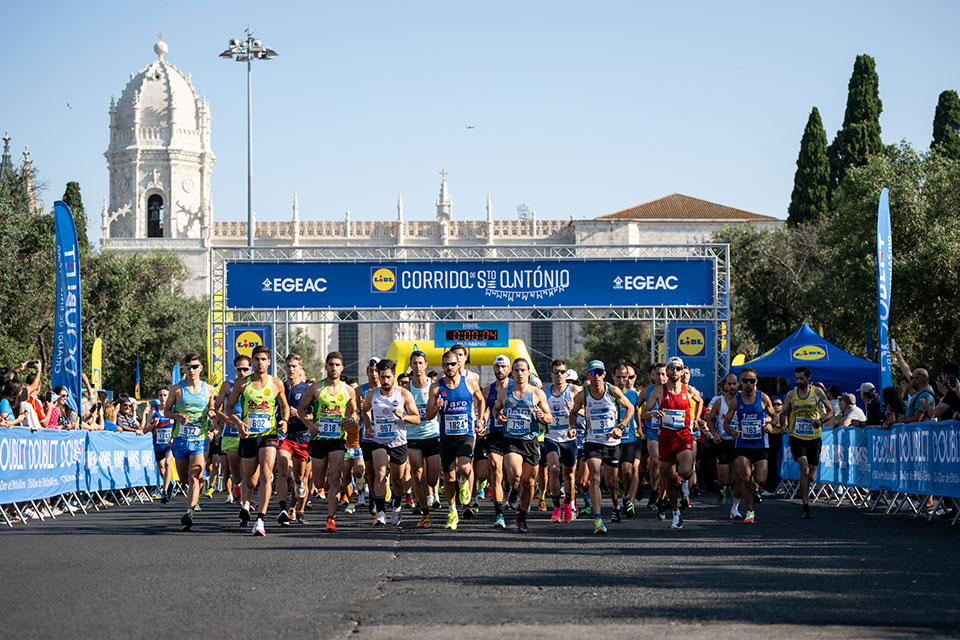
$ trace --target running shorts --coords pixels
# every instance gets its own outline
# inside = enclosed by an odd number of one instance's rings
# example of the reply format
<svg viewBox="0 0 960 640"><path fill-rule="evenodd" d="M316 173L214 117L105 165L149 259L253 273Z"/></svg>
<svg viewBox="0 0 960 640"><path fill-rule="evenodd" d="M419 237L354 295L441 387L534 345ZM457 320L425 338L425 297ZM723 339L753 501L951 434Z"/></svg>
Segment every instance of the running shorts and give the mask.
<svg viewBox="0 0 960 640"><path fill-rule="evenodd" d="M362 457L365 463L370 464L372 463L372 453L375 443L371 441L360 441L360 447L362 451Z"/></svg>
<svg viewBox="0 0 960 640"><path fill-rule="evenodd" d="M604 465L614 468L620 468L621 452L620 445L606 445L587 441L584 445L584 459L588 460L593 459L600 459Z"/></svg>
<svg viewBox="0 0 960 640"><path fill-rule="evenodd" d="M474 462L485 461L488 459L489 451L487 444L487 435L476 437L474 452Z"/></svg>
<svg viewBox="0 0 960 640"><path fill-rule="evenodd" d="M642 448L646 445L641 441L633 441L631 442L621 443L621 461L624 463L629 463L639 459Z"/></svg>
<svg viewBox="0 0 960 640"><path fill-rule="evenodd" d="M171 449L175 460L183 461L188 459L192 456L199 455L203 455L208 442L207 440L197 441L188 441L178 437L173 439Z"/></svg>
<svg viewBox="0 0 960 640"><path fill-rule="evenodd" d="M407 461L408 455L408 447L406 443L395 447L389 447L383 444L376 442L371 442L371 456L373 451L380 449L384 450L387 452L390 464L397 465L402 465Z"/></svg>
<svg viewBox="0 0 960 640"><path fill-rule="evenodd" d="M292 442L288 437L279 444L279 450L290 453L292 458L297 460L304 461L309 460L308 443L302 443Z"/></svg>
<svg viewBox="0 0 960 640"><path fill-rule="evenodd" d="M409 439L407 442L408 449L415 449L420 450L424 459L440 454L440 450L439 437L435 437L420 439Z"/></svg>
<svg viewBox="0 0 960 640"><path fill-rule="evenodd" d="M659 435L658 455L659 461L669 464L677 463L677 455L684 451L693 451L693 442L692 435L689 430L675 430L663 429Z"/></svg>
<svg viewBox="0 0 960 640"><path fill-rule="evenodd" d="M346 451L346 440L342 438L323 438L311 440L308 445L308 452L311 458L315 460L320 460L327 457L331 452L338 451Z"/></svg>
<svg viewBox="0 0 960 640"><path fill-rule="evenodd" d="M800 457L806 457L810 466L818 466L819 462L821 446L821 439L819 438L808 440L797 438L790 435L789 443L792 454L795 461L799 461Z"/></svg>
<svg viewBox="0 0 960 640"><path fill-rule="evenodd" d="M159 462L165 459L167 455L171 450L171 445L162 449L157 450L157 449L154 450L155 456L155 461Z"/></svg>
<svg viewBox="0 0 960 640"><path fill-rule="evenodd" d="M720 444L715 442L712 446L715 452L716 463L719 465L728 465L732 464L737 456L737 453L734 440L721 440Z"/></svg>
<svg viewBox="0 0 960 640"><path fill-rule="evenodd" d="M578 451L575 440L564 442L558 442L548 439L544 441L547 455L551 453L556 453L560 460L561 465L570 468L575 467L578 456Z"/></svg>
<svg viewBox="0 0 960 640"><path fill-rule="evenodd" d="M240 439L238 450L241 458L257 458L260 450L267 448L277 448L279 445L278 435L265 434L265 435L243 438Z"/></svg>
<svg viewBox="0 0 960 640"><path fill-rule="evenodd" d="M737 457L744 457L749 459L752 465L762 460L768 460L768 448L754 448L738 447L736 450Z"/></svg>
<svg viewBox="0 0 960 640"><path fill-rule="evenodd" d="M489 432L484 436L485 440L485 444L487 452L487 456L491 455L503 456L504 452L503 447L503 431L497 431L495 432Z"/></svg>
<svg viewBox="0 0 960 640"><path fill-rule="evenodd" d="M239 437L221 437L221 453L232 451L238 451L240 439Z"/></svg>
<svg viewBox="0 0 960 640"><path fill-rule="evenodd" d="M462 435L460 436L448 436L440 438L439 443L442 472L449 472L455 469L458 459L462 457L469 458L473 458L474 436Z"/></svg>
<svg viewBox="0 0 960 640"><path fill-rule="evenodd" d="M540 459L540 443L536 440L524 440L504 437L502 443L504 455L513 454L517 454L521 456L523 463L535 466L539 464Z"/></svg>

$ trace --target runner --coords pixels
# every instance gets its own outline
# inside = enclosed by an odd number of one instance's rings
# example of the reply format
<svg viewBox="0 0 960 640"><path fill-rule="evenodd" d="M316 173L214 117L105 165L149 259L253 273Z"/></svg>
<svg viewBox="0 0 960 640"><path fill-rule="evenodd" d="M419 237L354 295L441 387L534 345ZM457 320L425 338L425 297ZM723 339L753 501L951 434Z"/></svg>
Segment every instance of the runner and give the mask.
<svg viewBox="0 0 960 640"><path fill-rule="evenodd" d="M407 424L420 424L420 415L413 397L409 391L395 384L396 362L390 359L382 359L376 365L380 385L366 394L363 406L364 421L367 435L373 442L374 484L372 488L377 511L373 525L385 525L386 476L389 469L393 501L392 524L399 527L401 520L402 502L406 493L405 470L407 459Z"/></svg>
<svg viewBox="0 0 960 640"><path fill-rule="evenodd" d="M354 420L345 426L346 440L346 451L341 468L341 502L346 502L345 511L349 515L355 513L357 504L363 506L365 502L364 492L365 486L365 473L366 469L360 444L361 440L361 428L358 420ZM346 380L356 404L356 396L357 390L360 386L356 380Z"/></svg>
<svg viewBox="0 0 960 640"><path fill-rule="evenodd" d="M171 449L179 478L187 483L187 509L181 520L184 531L189 531L193 524L193 515L199 501L202 469L204 465L204 452L207 442L209 418L215 416L215 412L211 409L215 391L199 378L202 370L201 357L198 353L190 353L185 356L182 363L186 376L170 392L163 407L164 416L174 422L172 434L173 438Z"/></svg>
<svg viewBox="0 0 960 640"><path fill-rule="evenodd" d="M414 493L421 512L421 519L417 526L421 528L429 527L431 523L430 510L433 506L433 493L428 493L427 489L436 485L440 474L439 424L438 419L427 420L425 416L431 382L426 374L427 356L423 351L414 351L410 357L411 374L409 389L421 416L420 422L416 425L408 425L407 432L408 459L411 467L411 481Z"/></svg>
<svg viewBox="0 0 960 640"><path fill-rule="evenodd" d="M356 425L356 397L352 390L341 378L343 367L342 355L337 350L326 355L325 364L326 377L310 386L301 399L298 409L298 414L310 433L311 439L308 448L312 463L314 483L323 487L324 479L328 482L327 500L328 514L325 530L332 533L337 533L336 520L341 483L341 468L347 448L346 429Z"/></svg>
<svg viewBox="0 0 960 640"><path fill-rule="evenodd" d="M665 488L660 481L659 456L659 440L660 418L655 415L643 421L645 442L648 458L648 465L651 494L648 501L647 508L656 511L657 520L663 520L665 516L666 502L666 493ZM646 401L650 398L655 388L664 385L667 380L665 363L659 362L651 365L648 371L648 377L649 383L646 389ZM659 402L655 402L653 409L659 408Z"/></svg>
<svg viewBox="0 0 960 640"><path fill-rule="evenodd" d="M682 383L683 361L675 356L668 361L666 383L655 388L645 403L642 418L657 417L661 419L658 442L658 450L661 481L661 488L666 489L673 515L672 528L677 529L682 528L682 519L678 505L678 494L682 479L689 480L693 472L694 458L690 407L692 403L702 403L699 393L693 388ZM659 403L659 409L652 408Z"/></svg>
<svg viewBox="0 0 960 640"><path fill-rule="evenodd" d="M376 515L372 491L373 483L373 470L372 457L373 447L372 442L366 434L364 418L360 410L367 392L380 386L376 365L380 359L372 356L368 361L366 372L368 380L355 390L356 398L356 404L360 429L360 445L365 471L365 481L371 492L368 506L371 517Z"/></svg>
<svg viewBox="0 0 960 640"><path fill-rule="evenodd" d="M250 519L250 503L254 489L258 486L256 474L259 470L258 514L252 532L254 536L265 536L264 521L272 492L273 474L278 445L278 433L286 433L289 411L282 383L268 373L271 356L271 350L263 344L253 349L252 356L253 372L248 376L236 382L226 403L228 419L239 423L240 439L238 449L242 462L243 484L241 490L241 526L246 526ZM237 416L234 410L237 401L242 399L242 416ZM277 406L279 402L281 419L277 420Z"/></svg>
<svg viewBox="0 0 960 640"><path fill-rule="evenodd" d="M494 528L506 528L503 512L503 426L491 410L488 414L486 432L482 439L486 452L488 480L491 491L491 496L495 511L495 519L493 524ZM485 394L486 406L492 409L500 392L509 388L512 384L510 377L511 364L507 355L496 355L493 366L495 381L489 385Z"/></svg>
<svg viewBox="0 0 960 640"><path fill-rule="evenodd" d="M701 444L703 440L703 430L700 418L703 410L703 398L699 396L699 400L692 401L689 408L694 460L691 479L681 481L681 493L682 497L680 503L681 509L689 508L691 490L689 485L693 482L695 495L700 495L696 492L697 470L700 457ZM681 376L681 382L699 393L697 389L688 384L691 376L689 367L684 364Z"/></svg>
<svg viewBox="0 0 960 640"><path fill-rule="evenodd" d="M285 370L286 378L284 385L287 402L290 409L290 417L285 437L280 444L278 450L277 496L281 511L277 519L280 525L287 526L293 519L300 524L305 524L303 516L307 499L307 476L309 460L308 446L310 435L306 424L300 419L298 409L303 397L310 386L306 380L306 375L302 367L302 357L294 352L285 357ZM291 477L294 485L295 497L294 503L287 513L287 499Z"/></svg>
<svg viewBox="0 0 960 640"><path fill-rule="evenodd" d="M575 478L575 468L577 464L577 430L569 428L569 412L573 405L573 398L582 390L579 386L567 382L568 369L565 361L556 358L551 364L551 374L553 381L548 387L545 393L551 420L547 430L545 443L547 464L549 471L549 482L553 504L553 511L551 522L571 522L573 518L573 505L576 499ZM563 505L561 509L561 494Z"/></svg>
<svg viewBox="0 0 960 640"><path fill-rule="evenodd" d="M771 422L776 416L771 400L766 394L757 390L758 374L754 368L746 367L741 370L741 380L742 390L737 396L735 405L732 401L724 417L724 430L729 434L736 437L736 469L737 483L746 506L745 523L755 523L755 516L751 484L753 473L756 472L756 482L762 486L766 479L768 460L768 434L772 432ZM734 414L737 416L738 428L732 426Z"/></svg>
<svg viewBox="0 0 960 640"><path fill-rule="evenodd" d="M589 489L593 511L595 516L594 534L605 534L607 530L602 518L600 477L603 466L603 477L616 513L618 509L617 493L618 471L620 463L620 444L623 432L633 415L634 407L619 389L605 382L605 366L601 360L593 360L588 363L589 382L587 386L577 393L567 421L571 429L576 429L578 415L581 409L585 409L586 427L584 454L589 470ZM618 405L624 409L623 420L618 420Z"/></svg>
<svg viewBox="0 0 960 640"><path fill-rule="evenodd" d="M624 421L624 411L621 407L619 418L621 422L626 425L621 442L620 479L623 487L622 506L623 515L629 518L635 517L635 508L633 503L639 484L638 468L640 456L637 449L638 443L638 429L634 417ZM614 380L616 385L635 408L639 403L639 395L633 386L636 375L631 376L632 368L625 364L618 364L614 372ZM620 509L614 509L611 522L619 522L621 513ZM634 416L638 415L635 409ZM644 444L641 438L640 445Z"/></svg>
<svg viewBox="0 0 960 640"><path fill-rule="evenodd" d="M779 416L781 427L789 429L789 443L794 460L798 463L800 472L800 493L803 506L801 518L806 519L812 518L809 503L809 484L815 481L821 446L821 434L822 424L830 420L834 415L833 408L822 389L810 386L811 371L806 367L800 366L795 369L796 388L789 391L785 399L784 407Z"/></svg>
<svg viewBox="0 0 960 640"><path fill-rule="evenodd" d="M736 459L735 437L726 431L722 422L730 407L735 407L739 384L739 380L736 374L730 373L723 380L721 387L721 394L712 399L706 417L707 428L712 436L717 468L718 488L717 505L723 505L728 497L733 496L733 503L730 513L730 519L736 519L742 517L739 511L740 495L739 486L733 486L731 471ZM734 413L732 417L731 429L739 430L738 414Z"/></svg>
<svg viewBox="0 0 960 640"><path fill-rule="evenodd" d="M517 511L516 526L519 533L528 532L527 515L533 496L540 455L537 437L541 430L539 425L552 414L543 391L530 385L530 364L525 358L516 358L512 366L513 385L499 392L492 412L503 427L503 466L507 484L513 492L519 489L520 499Z"/></svg>
<svg viewBox="0 0 960 640"><path fill-rule="evenodd" d="M440 445L441 467L444 474L444 488L449 510L446 529L456 530L459 522L459 516L456 504L458 493L462 504L469 504L472 485L472 463L474 439L477 432L484 433L484 424L479 424L475 429L475 415L483 416L485 409L484 398L478 386L460 373L460 362L457 355L451 351L446 351L442 357L443 377L431 386L425 417L429 420L440 414ZM458 472L461 479L458 492Z"/></svg>
<svg viewBox="0 0 960 640"><path fill-rule="evenodd" d="M251 372L250 358L244 355L240 355L234 358L235 379L224 381L220 387L214 404L221 434L221 455L225 454L228 462L229 472L226 484L228 495L225 502L229 504L239 499L242 483L242 467L241 460L238 450L240 437L238 424L232 421L223 410L224 404L232 391L236 380L246 377ZM238 415L243 412L241 403L239 399L234 407L234 413Z"/></svg>
<svg viewBox="0 0 960 640"><path fill-rule="evenodd" d="M167 503L173 498L173 485L171 479L172 475L173 459L171 448L173 425L173 421L162 413L169 395L169 387L161 386L157 391L157 398L151 402L149 410L144 412L141 428L144 433L152 433L155 457L159 472L164 481L160 500L163 505Z"/></svg>

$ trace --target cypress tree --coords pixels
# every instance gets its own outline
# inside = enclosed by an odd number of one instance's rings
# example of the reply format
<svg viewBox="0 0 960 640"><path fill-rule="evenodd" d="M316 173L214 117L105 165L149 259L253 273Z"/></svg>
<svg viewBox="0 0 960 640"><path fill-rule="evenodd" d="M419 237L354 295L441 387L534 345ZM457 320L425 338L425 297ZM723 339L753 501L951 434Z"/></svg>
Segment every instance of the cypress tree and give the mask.
<svg viewBox="0 0 960 640"><path fill-rule="evenodd" d="M933 123L933 140L931 144L931 150L935 150L948 157L955 160L960 160L960 100L956 91L947 89L940 94Z"/></svg>
<svg viewBox="0 0 960 640"><path fill-rule="evenodd" d="M66 185L62 199L68 206L73 214L77 229L78 241L84 244L88 243L86 232L86 218L81 196L79 183L75 181L70 181Z"/></svg>
<svg viewBox="0 0 960 640"><path fill-rule="evenodd" d="M865 165L871 155L881 153L883 149L879 119L883 107L879 95L879 82L874 60L870 55L862 54L857 56L853 72L848 85L848 96L843 124L829 148L832 184L836 186L840 183L850 167Z"/></svg>
<svg viewBox="0 0 960 640"><path fill-rule="evenodd" d="M788 211L787 224L792 227L808 222L812 222L823 219L827 215L831 175L827 147L826 135L818 109L813 107L804 131L799 152L792 196Z"/></svg>

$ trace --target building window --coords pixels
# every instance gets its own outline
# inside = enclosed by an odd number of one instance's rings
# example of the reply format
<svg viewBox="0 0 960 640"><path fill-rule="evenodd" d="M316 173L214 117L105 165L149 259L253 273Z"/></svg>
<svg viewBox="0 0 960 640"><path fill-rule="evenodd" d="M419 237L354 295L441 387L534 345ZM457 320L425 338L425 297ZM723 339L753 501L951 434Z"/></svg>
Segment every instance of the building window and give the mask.
<svg viewBox="0 0 960 640"><path fill-rule="evenodd" d="M164 236L163 229L163 197L159 195L155 194L148 197L147 208L148 223L147 228L147 236L151 238Z"/></svg>
<svg viewBox="0 0 960 640"><path fill-rule="evenodd" d="M361 383L366 382L366 376L361 380L359 374L359 360L358 323L348 321L357 319L357 313L353 311L340 313L338 348L343 358L344 369L341 376L345 379L351 378L358 379Z"/></svg>

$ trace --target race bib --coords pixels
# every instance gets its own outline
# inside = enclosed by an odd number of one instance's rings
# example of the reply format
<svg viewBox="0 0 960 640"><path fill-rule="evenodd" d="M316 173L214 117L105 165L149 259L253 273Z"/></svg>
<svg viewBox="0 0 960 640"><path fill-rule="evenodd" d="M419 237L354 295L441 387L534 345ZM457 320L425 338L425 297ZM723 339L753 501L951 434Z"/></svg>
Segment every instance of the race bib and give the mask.
<svg viewBox="0 0 960 640"><path fill-rule="evenodd" d="M422 422L426 420L426 405L421 405L423 406L418 405L418 411Z"/></svg>
<svg viewBox="0 0 960 640"><path fill-rule="evenodd" d="M265 413L252 413L247 416L248 432L248 436L257 436L269 433L271 429L271 414Z"/></svg>
<svg viewBox="0 0 960 640"><path fill-rule="evenodd" d="M222 437L231 437L235 438L239 437L239 428L235 426L227 425L223 427L222 433Z"/></svg>
<svg viewBox="0 0 960 640"><path fill-rule="evenodd" d="M740 423L741 437L744 440L759 440L762 436L762 426L761 419L752 415L751 417L745 417Z"/></svg>
<svg viewBox="0 0 960 640"><path fill-rule="evenodd" d="M171 441L172 437L172 428L155 428L156 440L156 444L161 445L169 445Z"/></svg>
<svg viewBox="0 0 960 640"><path fill-rule="evenodd" d="M800 436L809 436L811 437L815 435L815 431L814 420L807 418L796 418L794 424L794 434Z"/></svg>
<svg viewBox="0 0 960 640"><path fill-rule="evenodd" d="M468 418L466 415L460 414L461 415L448 416L444 416L445 430L446 435L469 435L470 432Z"/></svg>
<svg viewBox="0 0 960 640"><path fill-rule="evenodd" d="M553 424L554 429L565 429L569 427L569 413L552 412Z"/></svg>
<svg viewBox="0 0 960 640"><path fill-rule="evenodd" d="M590 417L590 429L592 433L604 435L609 433L613 430L614 422L611 418L609 412L604 409L592 413Z"/></svg>
<svg viewBox="0 0 960 640"><path fill-rule="evenodd" d="M396 416L392 414L381 416L374 416L375 436L382 439L393 438L399 436L398 423Z"/></svg>
<svg viewBox="0 0 960 640"><path fill-rule="evenodd" d="M686 413L684 410L672 409L665 409L662 419L662 427L673 430L680 430L685 428L685 423Z"/></svg>
<svg viewBox="0 0 960 640"><path fill-rule="evenodd" d="M180 427L179 436L183 439L190 441L198 441L203 439L202 427L198 424L194 423L188 423Z"/></svg>
<svg viewBox="0 0 960 640"><path fill-rule="evenodd" d="M529 435L531 431L530 425L532 421L532 417L528 411L512 411L507 414L508 422L506 423L505 432L511 436L522 436Z"/></svg>
<svg viewBox="0 0 960 640"><path fill-rule="evenodd" d="M316 423L319 430L319 437L326 438L340 438L342 433L341 426L341 418L338 416L330 417L322 416L317 419Z"/></svg>

